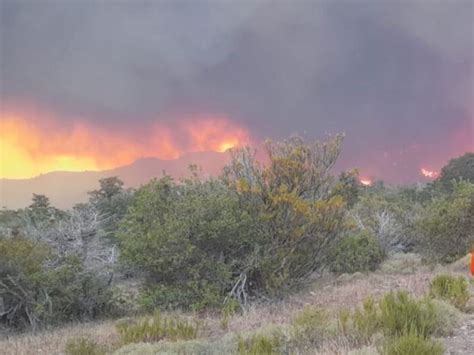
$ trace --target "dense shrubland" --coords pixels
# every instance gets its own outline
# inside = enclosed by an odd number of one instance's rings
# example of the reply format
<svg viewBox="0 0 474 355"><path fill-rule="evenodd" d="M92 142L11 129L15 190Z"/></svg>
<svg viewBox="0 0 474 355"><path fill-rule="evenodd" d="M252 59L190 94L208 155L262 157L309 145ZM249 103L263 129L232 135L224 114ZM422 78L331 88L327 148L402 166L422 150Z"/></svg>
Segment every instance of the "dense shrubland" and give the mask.
<svg viewBox="0 0 474 355"><path fill-rule="evenodd" d="M403 253L419 253L425 263L451 262L467 254L474 242L474 185L472 179L472 153L451 161L436 181L425 186L392 187L379 183L371 187L360 186L356 171L344 172L335 177L331 172L341 150L343 136L333 136L322 142L308 143L297 137L281 142L266 142L264 164L256 160L256 152L249 148L232 151L230 163L218 178L202 179L194 168L189 179L177 181L168 176L153 180L136 190L126 189L117 177L101 179L99 189L91 192L89 202L77 205L69 211L61 211L51 206L46 196L34 195L32 205L19 211L1 210L0 218L0 324L11 329L39 328L71 321L123 316L132 308L136 314L158 310L217 310L223 313L222 327L226 328L226 317L247 308L253 302L278 300L305 286L311 276L331 272L338 274L375 271L389 257ZM320 325L329 315L318 309L305 309L295 319L291 329L239 338L234 344L237 352L248 353L291 346L294 341L312 347L321 337L344 336L359 344L366 343L381 329L387 339L383 349L390 354L402 353L407 348L436 353L440 347L429 339L432 326L436 327L436 300L412 300L405 294L388 295L380 301L367 300L361 309L342 313L335 327L328 329ZM467 299L464 281L441 278L433 281L430 295L463 309ZM158 331L166 333L169 324L144 320L123 327L123 334ZM396 315L409 311L415 322L424 322L423 329L400 329ZM128 300L122 286L131 280L139 285L138 294ZM69 345L72 353L93 346L85 341Z"/></svg>

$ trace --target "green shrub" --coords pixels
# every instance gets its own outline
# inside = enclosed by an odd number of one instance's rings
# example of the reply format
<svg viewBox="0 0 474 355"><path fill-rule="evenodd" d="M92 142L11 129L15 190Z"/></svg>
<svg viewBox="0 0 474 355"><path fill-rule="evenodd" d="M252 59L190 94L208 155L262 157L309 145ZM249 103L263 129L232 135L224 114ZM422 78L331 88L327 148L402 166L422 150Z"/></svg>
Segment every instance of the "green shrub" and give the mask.
<svg viewBox="0 0 474 355"><path fill-rule="evenodd" d="M316 344L322 341L328 333L328 323L329 319L326 311L318 307L310 306L306 306L299 312L295 316L292 321L292 324L294 328L294 338L297 343L305 343Z"/></svg>
<svg viewBox="0 0 474 355"><path fill-rule="evenodd" d="M173 341L195 339L197 336L199 327L198 323L190 321L186 319L175 316L162 316L159 312L155 312L154 316L141 318L136 320L130 319L117 323L116 327L121 339L124 344L144 342L157 342L164 339Z"/></svg>
<svg viewBox="0 0 474 355"><path fill-rule="evenodd" d="M106 352L103 346L98 345L95 341L85 338L74 338L68 340L66 344L65 351L65 355L105 355Z"/></svg>
<svg viewBox="0 0 474 355"><path fill-rule="evenodd" d="M258 333L246 339L242 337L238 337L238 353L244 355L269 355L280 354L280 348L282 344L282 339L276 334L268 335Z"/></svg>
<svg viewBox="0 0 474 355"><path fill-rule="evenodd" d="M412 333L389 339L385 345L383 353L387 355L440 355L444 354L444 350L442 344L438 342L418 336Z"/></svg>
<svg viewBox="0 0 474 355"><path fill-rule="evenodd" d="M430 301L434 306L436 314L437 320L437 325L433 335L439 337L447 336L451 336L456 328L458 327L462 318L462 313L455 307L449 303L440 300L434 299Z"/></svg>
<svg viewBox="0 0 474 355"><path fill-rule="evenodd" d="M163 355L211 355L234 354L238 353L237 344L235 337L232 333L216 339L205 339L183 340L176 341L174 342L163 340L157 343L132 343L124 346L114 352L114 355L154 355L158 354Z"/></svg>
<svg viewBox="0 0 474 355"><path fill-rule="evenodd" d="M448 191L452 191L453 187L453 180L460 181L466 181L474 183L474 153L469 152L461 156L450 160L447 165L442 168L440 176L435 181L434 185L444 189Z"/></svg>
<svg viewBox="0 0 474 355"><path fill-rule="evenodd" d="M221 325L222 329L226 330L228 326L229 321L232 316L237 313L240 308L240 303L236 300L234 299L230 299L224 306L221 311Z"/></svg>
<svg viewBox="0 0 474 355"><path fill-rule="evenodd" d="M196 309L220 307L224 298L231 287L234 270L239 264L239 254L245 251L246 239L246 217L239 207L237 197L218 181L201 182L193 180L179 185L167 177L157 181L152 181L138 190L125 218L120 235L122 262L143 272L146 277L145 290L142 296L142 303L148 311L157 308L189 308Z"/></svg>
<svg viewBox="0 0 474 355"><path fill-rule="evenodd" d="M463 276L456 277L449 275L437 275L432 281L430 285L430 295L436 298L447 301L460 310L464 310L466 305L469 300L469 296L468 285L466 280Z"/></svg>
<svg viewBox="0 0 474 355"><path fill-rule="evenodd" d="M463 182L454 184L454 191L449 194L443 194L432 202L425 210L422 217L418 220L416 226L419 236L418 247L420 252L429 260L434 261L438 261L446 263L453 262L466 254L471 248L474 242L474 183Z"/></svg>
<svg viewBox="0 0 474 355"><path fill-rule="evenodd" d="M329 251L339 239L341 232L347 230L346 208L343 187L335 194L330 191L333 184L328 171L339 155L342 144L342 134L321 142L306 143L303 139L295 137L285 142L266 142L265 147L269 164L259 165L250 149L235 150L220 179L201 180L196 176L178 183L167 177L147 183L137 191L122 223L119 235L122 263L142 273L146 278L143 304L149 309L168 307L197 309L214 307L219 309L227 295L243 303L257 297L275 298L283 296L305 280L316 270L326 265Z"/></svg>
<svg viewBox="0 0 474 355"><path fill-rule="evenodd" d="M402 336L416 332L420 337L427 338L436 331L438 323L436 312L435 305L427 299L419 301L416 300L403 291L395 293L390 293L384 296L379 302L380 312L380 321L384 334L391 336Z"/></svg>
<svg viewBox="0 0 474 355"><path fill-rule="evenodd" d="M375 237L366 232L361 232L361 233L344 238L336 247L333 253L332 260L332 271L339 273L350 273L370 271L374 271L380 264L383 260L384 256L379 244Z"/></svg>
<svg viewBox="0 0 474 355"><path fill-rule="evenodd" d="M380 269L382 273L387 274L413 274L423 266L422 262L422 258L420 255L412 253L398 253L391 256L381 264Z"/></svg>
<svg viewBox="0 0 474 355"><path fill-rule="evenodd" d="M379 318L376 304L374 300L370 297L363 302L363 309L356 309L353 316L353 324L354 328L357 338L365 342L369 341L372 336L378 331L379 327Z"/></svg>
<svg viewBox="0 0 474 355"><path fill-rule="evenodd" d="M373 298L370 297L365 299L361 308L357 308L352 312L347 309L343 309L339 312L338 319L338 326L340 333L357 344L367 344L371 339L380 329L380 317L377 305Z"/></svg>

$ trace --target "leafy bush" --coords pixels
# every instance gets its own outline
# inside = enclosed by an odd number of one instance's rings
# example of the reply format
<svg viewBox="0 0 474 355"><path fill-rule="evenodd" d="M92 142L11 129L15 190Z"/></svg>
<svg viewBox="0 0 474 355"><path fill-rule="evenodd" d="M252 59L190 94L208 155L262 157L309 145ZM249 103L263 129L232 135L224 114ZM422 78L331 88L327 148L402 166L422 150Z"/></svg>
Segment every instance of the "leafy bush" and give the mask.
<svg viewBox="0 0 474 355"><path fill-rule="evenodd" d="M435 182L434 185L439 185L443 188L449 191L452 191L453 185L453 181L460 181L460 180L469 182L474 183L474 153L470 152L456 158L450 160L447 165L442 168L440 175Z"/></svg>
<svg viewBox="0 0 474 355"><path fill-rule="evenodd" d="M402 336L412 334L414 331L419 337L427 338L434 333L437 328L438 322L435 305L428 300L417 301L410 296L405 292L401 291L396 293L390 293L384 296L379 302L380 312L380 324L385 334L391 336Z"/></svg>
<svg viewBox="0 0 474 355"><path fill-rule="evenodd" d="M421 237L419 243L420 252L432 261L452 262L467 254L471 248L474 242L474 184L462 182L454 185L454 191L450 194L441 196L436 199L428 206L423 215L417 223L417 228Z"/></svg>
<svg viewBox="0 0 474 355"><path fill-rule="evenodd" d="M329 250L338 240L346 226L344 197L329 192L333 180L328 172L340 152L342 137L338 136L321 143L308 144L298 138L282 143L267 143L266 150L269 160L268 167L258 164L249 150L236 151L222 179L201 181L197 176L178 184L168 177L153 181L138 190L123 222L119 236L122 262L145 274L146 279L143 302L146 307L193 308L221 307L225 300L234 299L243 304L253 297L280 297L307 278L312 272L326 264Z"/></svg>
<svg viewBox="0 0 474 355"><path fill-rule="evenodd" d="M365 232L361 232L361 233L344 238L336 247L333 253L332 270L338 273L349 273L369 271L374 271L379 266L383 259L383 253L377 240L371 235Z"/></svg>
<svg viewBox="0 0 474 355"><path fill-rule="evenodd" d="M65 352L66 355L105 355L106 353L105 349L94 341L86 338L72 338L66 343Z"/></svg>
<svg viewBox="0 0 474 355"><path fill-rule="evenodd" d="M292 324L294 328L294 338L297 343L305 343L316 344L321 342L328 333L328 322L329 320L326 311L320 308L312 306L306 306L299 312L295 316L292 321Z"/></svg>
<svg viewBox="0 0 474 355"><path fill-rule="evenodd" d="M154 316L141 318L136 320L131 319L123 320L116 325L117 330L119 333L123 344L145 342L157 342L164 339L173 341L195 339L197 335L199 327L198 324L187 319L174 316L162 316L159 312L155 312Z"/></svg>
<svg viewBox="0 0 474 355"><path fill-rule="evenodd" d="M436 341L417 336L415 333L410 333L402 336L389 339L386 344L383 353L387 355L440 355L444 354L444 349L441 343Z"/></svg>
<svg viewBox="0 0 474 355"><path fill-rule="evenodd" d="M466 280L463 276L456 277L449 275L438 275L431 281L430 286L430 296L437 298L447 301L460 310L464 310L466 305L469 300L469 296L468 285Z"/></svg>
<svg viewBox="0 0 474 355"><path fill-rule="evenodd" d="M30 240L25 237L18 236L11 238L0 238L0 297L1 303L6 311L0 318L0 322L14 328L24 328L30 325L34 329L43 324L57 323L64 321L89 319L97 317L110 312L108 284L92 273L85 270L80 260L75 257L61 258L54 254L46 244Z"/></svg>
<svg viewBox="0 0 474 355"><path fill-rule="evenodd" d="M202 182L196 179L190 180L178 185L168 177L150 182L136 192L135 199L125 219L120 237L123 262L143 272L146 277L146 287L143 297L143 304L150 310L159 307L177 308L182 307L191 307L196 309L220 306L231 285L235 271L244 256L249 236L245 212L240 209L236 195L227 189L222 183L213 180Z"/></svg>

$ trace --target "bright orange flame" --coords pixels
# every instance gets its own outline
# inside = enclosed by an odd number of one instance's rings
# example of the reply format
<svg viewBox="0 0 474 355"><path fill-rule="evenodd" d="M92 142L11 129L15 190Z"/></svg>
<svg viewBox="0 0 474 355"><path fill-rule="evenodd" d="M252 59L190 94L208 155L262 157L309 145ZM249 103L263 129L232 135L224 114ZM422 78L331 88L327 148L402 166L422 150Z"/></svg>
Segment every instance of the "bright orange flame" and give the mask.
<svg viewBox="0 0 474 355"><path fill-rule="evenodd" d="M438 172L432 170L424 169L426 168L421 168L421 174L426 177L430 178L434 178L438 176Z"/></svg>
<svg viewBox="0 0 474 355"><path fill-rule="evenodd" d="M370 186L372 185L372 181L369 179L361 179L359 180L362 185L365 186Z"/></svg>
<svg viewBox="0 0 474 355"><path fill-rule="evenodd" d="M51 171L76 171L109 169L130 163L139 158L151 156L166 159L174 159L187 152L215 151L222 152L241 145L249 141L249 133L243 128L238 126L224 116L200 116L186 117L169 124L157 123L149 124L144 127L144 133L140 134L131 127L116 125L110 129L80 119L70 120L66 128L56 117L42 113L9 113L0 111L0 178L27 178Z"/></svg>

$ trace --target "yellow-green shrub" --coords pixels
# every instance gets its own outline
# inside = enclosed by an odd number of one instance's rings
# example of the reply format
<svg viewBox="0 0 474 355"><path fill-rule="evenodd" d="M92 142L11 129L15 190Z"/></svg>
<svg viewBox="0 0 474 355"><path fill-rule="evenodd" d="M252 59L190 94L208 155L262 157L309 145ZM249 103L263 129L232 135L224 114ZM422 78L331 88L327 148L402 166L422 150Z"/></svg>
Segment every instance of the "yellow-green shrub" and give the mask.
<svg viewBox="0 0 474 355"><path fill-rule="evenodd" d="M464 310L469 298L468 284L465 278L461 276L460 277L456 277L449 275L437 275L432 281L430 285L430 294L432 297L447 301L460 310Z"/></svg>
<svg viewBox="0 0 474 355"><path fill-rule="evenodd" d="M66 343L65 352L66 355L105 355L106 352L103 346L98 345L95 341L85 338L72 338Z"/></svg>
<svg viewBox="0 0 474 355"><path fill-rule="evenodd" d="M419 301L414 299L407 292L402 291L395 293L390 293L384 296L379 303L380 311L380 323L385 335L394 336L403 336L414 332L421 337L426 338L433 334L437 327L438 321L434 304L427 299Z"/></svg>
<svg viewBox="0 0 474 355"><path fill-rule="evenodd" d="M246 339L242 337L238 337L238 350L239 354L244 355L271 355L280 353L279 349L281 345L282 340L278 335L274 334L269 335L263 334L256 334L251 337Z"/></svg>
<svg viewBox="0 0 474 355"><path fill-rule="evenodd" d="M199 326L197 322L193 322L187 319L174 316L163 316L157 311L152 317L146 317L136 320L126 320L118 323L116 327L124 344L144 342L157 342L164 339L173 341L195 339L197 336Z"/></svg>
<svg viewBox="0 0 474 355"><path fill-rule="evenodd" d="M383 353L387 355L440 355L444 354L444 350L442 344L436 341L422 337L418 336L415 333L403 335L399 337L391 338L385 345Z"/></svg>
<svg viewBox="0 0 474 355"><path fill-rule="evenodd" d="M373 298L370 297L365 299L361 308L357 308L352 313L349 309L344 309L339 312L338 323L339 330L342 334L358 344L364 344L368 342L374 334L380 330L380 317L377 305Z"/></svg>
<svg viewBox="0 0 474 355"><path fill-rule="evenodd" d="M293 319L292 324L294 328L293 335L296 342L306 342L314 344L319 343L327 335L328 331L327 325L328 321L328 315L326 311L320 308L312 306L305 306Z"/></svg>

